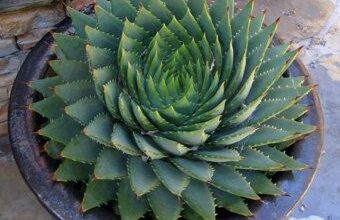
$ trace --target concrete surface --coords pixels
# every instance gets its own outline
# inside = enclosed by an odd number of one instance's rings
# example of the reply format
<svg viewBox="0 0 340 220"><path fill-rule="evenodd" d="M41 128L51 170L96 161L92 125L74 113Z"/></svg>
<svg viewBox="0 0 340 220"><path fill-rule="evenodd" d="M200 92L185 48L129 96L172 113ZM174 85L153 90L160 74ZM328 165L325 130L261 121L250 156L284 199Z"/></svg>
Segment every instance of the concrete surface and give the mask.
<svg viewBox="0 0 340 220"><path fill-rule="evenodd" d="M306 64L314 82L319 85L318 89L323 109L325 124L325 131L324 150L320 167L315 180L312 186L306 195L300 206L292 215L291 220L340 220L340 0L333 0L335 10L323 27L320 32L312 37L294 44L297 47L304 44L305 49L301 57L302 61Z"/></svg>
<svg viewBox="0 0 340 220"><path fill-rule="evenodd" d="M7 136L0 138L0 220L48 220L53 219L50 215L40 204L23 180L20 174L16 164L11 153L9 144Z"/></svg>
<svg viewBox="0 0 340 220"><path fill-rule="evenodd" d="M293 41L293 47L304 46L304 50L300 57L307 67L311 74L313 81L319 85L318 89L323 109L325 122L325 133L324 150L320 167L315 180L312 186L299 206L292 214L289 220L340 220L340 97L340 0L257 0L258 3L257 10L268 8L268 13L274 12L270 17L274 17L282 16L282 23L279 35L287 41ZM14 220L51 219L50 215L42 208L23 181L17 169L10 151L7 138L0 138L0 220ZM301 14L309 15L309 19L301 18ZM245 0L239 0L240 5Z"/></svg>

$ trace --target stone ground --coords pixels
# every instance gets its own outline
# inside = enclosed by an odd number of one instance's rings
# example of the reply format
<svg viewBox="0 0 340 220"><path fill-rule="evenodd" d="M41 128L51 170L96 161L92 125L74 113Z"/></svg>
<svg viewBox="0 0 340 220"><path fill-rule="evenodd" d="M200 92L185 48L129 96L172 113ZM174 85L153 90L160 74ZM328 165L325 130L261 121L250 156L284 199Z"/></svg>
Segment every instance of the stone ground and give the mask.
<svg viewBox="0 0 340 220"><path fill-rule="evenodd" d="M1 182L0 191L0 220L46 220L53 219L47 212L40 204L33 194L29 189L23 180L20 174L11 152L7 136L0 138L0 184Z"/></svg>
<svg viewBox="0 0 340 220"><path fill-rule="evenodd" d="M305 46L305 50L301 57L302 61L306 64L314 82L319 85L318 90L323 110L325 125L325 131L324 150L321 162L315 181L303 200L300 207L291 215L294 216L291 220L303 220L308 217L311 220L340 220L340 210L339 206L340 202L340 143L340 54L340 0L333 0L334 8L333 12L320 31L312 37L301 41L296 44Z"/></svg>
<svg viewBox="0 0 340 220"><path fill-rule="evenodd" d="M310 72L313 80L318 86L318 90L321 100L325 122L325 133L324 150L321 163L314 183L299 206L292 214L289 220L340 220L340 183L339 179L340 173L340 63L340 0L257 0L257 11L268 8L268 21L272 21L277 17L281 17L281 27L279 31L279 36L286 41L292 41L294 47L304 46L304 50L300 57ZM2 137L0 141L0 220L7 220L52 219L50 215L44 210L25 184L21 177L11 154L7 137ZM242 5L245 1L239 0L237 4Z"/></svg>

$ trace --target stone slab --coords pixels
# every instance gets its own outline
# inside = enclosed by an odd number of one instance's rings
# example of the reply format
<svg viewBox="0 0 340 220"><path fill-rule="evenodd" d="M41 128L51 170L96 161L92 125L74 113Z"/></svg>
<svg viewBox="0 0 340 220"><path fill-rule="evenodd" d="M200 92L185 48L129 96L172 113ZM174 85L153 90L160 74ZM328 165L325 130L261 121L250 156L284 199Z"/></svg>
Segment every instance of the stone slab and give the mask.
<svg viewBox="0 0 340 220"><path fill-rule="evenodd" d="M9 141L9 137L7 136L2 136L4 137L0 137L0 162L3 161L14 161L14 160L11 149Z"/></svg>
<svg viewBox="0 0 340 220"><path fill-rule="evenodd" d="M4 57L9 55L17 51L19 51L18 50L15 39L13 36L12 38L0 39L0 57ZM0 65L1 67L1 63Z"/></svg>
<svg viewBox="0 0 340 220"><path fill-rule="evenodd" d="M8 111L8 100L7 100L3 102L0 102L0 137L3 136L7 135L8 131L8 125L7 121ZM1 154L1 150L0 152Z"/></svg>
<svg viewBox="0 0 340 220"><path fill-rule="evenodd" d="M52 29L50 28L44 28L40 29L34 29L29 33L17 37L17 43L18 47L22 50L26 50L30 49L47 33Z"/></svg>
<svg viewBox="0 0 340 220"><path fill-rule="evenodd" d="M334 24L330 26L330 27L326 33L324 39L328 48L330 48L338 53L340 53L340 21L336 19L340 19L340 7L338 10L338 15L333 19L335 19ZM338 4L340 5L340 1Z"/></svg>
<svg viewBox="0 0 340 220"><path fill-rule="evenodd" d="M7 100L4 102L0 103L0 123L6 122L7 121L8 111L8 104Z"/></svg>
<svg viewBox="0 0 340 220"><path fill-rule="evenodd" d="M28 52L26 51L21 51L3 58L0 58L0 87L4 85L8 85L8 80L5 79L9 77L5 75L14 74L16 75L21 65L26 57Z"/></svg>
<svg viewBox="0 0 340 220"><path fill-rule="evenodd" d="M60 3L47 7L42 7L37 10L36 14L32 23L32 29L39 29L48 28L52 27L63 20L65 16L64 6Z"/></svg>
<svg viewBox="0 0 340 220"><path fill-rule="evenodd" d="M52 27L53 26L65 18L65 13L61 4L51 5L53 6L34 8L25 10L5 13L0 13L0 38L5 38L22 35L28 33L33 29L44 28Z"/></svg>
<svg viewBox="0 0 340 220"><path fill-rule="evenodd" d="M340 54L335 55L331 54L329 54L325 56L320 58L318 62L320 65L324 67L327 71L327 73L332 80L340 82Z"/></svg>
<svg viewBox="0 0 340 220"><path fill-rule="evenodd" d="M73 8L77 10L79 10L83 9L83 8L93 4L95 3L95 0L67 0L67 5L68 5Z"/></svg>
<svg viewBox="0 0 340 220"><path fill-rule="evenodd" d="M8 135L8 122L6 121L4 122L0 122L0 137ZM1 187L0 190L1 192Z"/></svg>
<svg viewBox="0 0 340 220"><path fill-rule="evenodd" d="M25 11L18 13L1 13L0 16L0 21L1 19L0 26L0 38L7 38L19 35L26 33L31 29L31 25L35 16L36 12L36 10L27 10L29 11Z"/></svg>
<svg viewBox="0 0 340 220"><path fill-rule="evenodd" d="M0 87L0 102L3 102L8 100L9 98L12 86L13 85L6 85L8 86L4 86Z"/></svg>
<svg viewBox="0 0 340 220"><path fill-rule="evenodd" d="M54 0L1 0L0 3L0 12L12 11L21 9L29 7L39 6L51 4Z"/></svg>
<svg viewBox="0 0 340 220"><path fill-rule="evenodd" d="M18 72L14 72L14 73L7 74L0 77L0 82L1 82L0 84L4 86L1 87L5 87L10 85L13 84L14 81L16 77L17 73Z"/></svg>

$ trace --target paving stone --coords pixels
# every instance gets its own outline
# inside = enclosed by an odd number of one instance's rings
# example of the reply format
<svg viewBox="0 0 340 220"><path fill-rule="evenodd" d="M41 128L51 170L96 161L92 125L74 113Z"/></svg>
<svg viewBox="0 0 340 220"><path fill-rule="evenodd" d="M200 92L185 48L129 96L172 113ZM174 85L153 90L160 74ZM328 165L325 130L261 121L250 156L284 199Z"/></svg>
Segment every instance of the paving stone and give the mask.
<svg viewBox="0 0 340 220"><path fill-rule="evenodd" d="M0 58L0 75L5 74L6 74L6 70L5 70L9 64L9 58L7 57L5 58Z"/></svg>
<svg viewBox="0 0 340 220"><path fill-rule="evenodd" d="M4 85L8 85L8 80L6 80L4 79L9 77L8 76L4 76L12 73L16 75L21 65L26 57L28 52L26 51L19 51L19 52L3 58L0 58L0 87Z"/></svg>
<svg viewBox="0 0 340 220"><path fill-rule="evenodd" d="M30 33L23 35L17 37L17 45L18 45L20 49L25 50L30 49L47 33L52 29L50 28L45 28L41 29L35 29L30 32Z"/></svg>
<svg viewBox="0 0 340 220"><path fill-rule="evenodd" d="M0 180L1 184L0 197L0 206L2 211L0 211L0 219L5 220L48 220L53 219L49 213L42 207L33 194L29 189L24 182L14 161L0 161Z"/></svg>
<svg viewBox="0 0 340 220"><path fill-rule="evenodd" d="M8 99L0 102L0 137L8 135L8 124L7 120L8 116ZM1 146L0 147L0 161L1 159L1 150L2 146ZM1 145L1 140L0 138L0 145ZM1 192L1 188L0 186L0 190Z"/></svg>
<svg viewBox="0 0 340 220"><path fill-rule="evenodd" d="M18 50L15 39L13 36L12 38L0 39L0 57L4 57L13 53L17 51L19 51ZM1 67L1 63L0 65Z"/></svg>
<svg viewBox="0 0 340 220"><path fill-rule="evenodd" d="M54 0L1 0L0 3L0 12L11 11L22 9L28 7L40 6L45 5L51 4Z"/></svg>
<svg viewBox="0 0 340 220"><path fill-rule="evenodd" d="M319 64L325 68L327 73L333 81L337 81L340 82L340 54L336 55L330 54L323 57L318 60L318 64Z"/></svg>
<svg viewBox="0 0 340 220"><path fill-rule="evenodd" d="M58 4L48 7L43 7L39 8L34 19L32 23L32 29L37 29L48 28L52 27L63 20L65 17L65 13L64 8L62 4Z"/></svg>
<svg viewBox="0 0 340 220"><path fill-rule="evenodd" d="M0 16L0 37L3 38L13 37L14 36L21 35L28 32L31 28L31 25L35 16L36 12L36 10L27 10L29 11L25 11L18 13L1 13Z"/></svg>
<svg viewBox="0 0 340 220"><path fill-rule="evenodd" d="M324 40L326 41L326 46L339 53L340 53L340 43L339 45L340 39L340 21L336 22L335 23L335 24L331 26L324 36ZM339 16L338 14L337 19L340 19L340 15ZM340 14L340 10L339 8L339 12ZM340 3L339 4L340 6Z"/></svg>
<svg viewBox="0 0 340 220"><path fill-rule="evenodd" d="M0 220L46 220L53 219L51 216L40 204L23 180L12 155L10 147L9 140L8 136L0 137L0 180L1 184L0 189ZM0 130L2 125L0 122Z"/></svg>
<svg viewBox="0 0 340 220"><path fill-rule="evenodd" d="M0 87L0 102L2 102L8 100L9 98L12 86L13 85L8 85Z"/></svg>
<svg viewBox="0 0 340 220"><path fill-rule="evenodd" d="M0 136L0 161L14 161L14 159L12 154L8 136Z"/></svg>
<svg viewBox="0 0 340 220"><path fill-rule="evenodd" d="M7 121L8 104L7 100L4 102L0 103L0 123L3 122Z"/></svg>
<svg viewBox="0 0 340 220"><path fill-rule="evenodd" d="M2 122L0 122L0 137L3 136L8 135L8 122L6 121ZM0 191L2 190L0 186ZM1 207L0 209L1 211ZM1 218L1 214L0 216Z"/></svg>
<svg viewBox="0 0 340 220"><path fill-rule="evenodd" d="M18 72L14 72L9 74L3 75L0 77L0 84L4 85L1 87L7 86L13 84L14 81L16 77L17 73ZM0 98L1 100L1 96Z"/></svg>
<svg viewBox="0 0 340 220"><path fill-rule="evenodd" d="M323 26L334 10L334 4L329 0L261 0L257 0L255 3L257 13L264 10L264 9L268 9L266 18L265 23L270 23L274 21L279 17L281 17L280 25L277 33L283 40L287 42L292 41L299 41L311 37L320 31ZM241 7L248 1L241 0L237 0L237 7Z"/></svg>
<svg viewBox="0 0 340 220"><path fill-rule="evenodd" d="M47 7L42 7L29 9L18 12L0 13L0 38L5 38L22 35L28 33L33 29L46 28L51 27L63 20L65 17L65 13L61 4L56 4L58 5L54 5Z"/></svg>
<svg viewBox="0 0 340 220"><path fill-rule="evenodd" d="M67 0L67 4L73 8L77 10L80 10L87 6L88 6L95 3L95 0Z"/></svg>
<svg viewBox="0 0 340 220"><path fill-rule="evenodd" d="M20 51L20 52L5 58L0 58L0 138L2 135L6 135L8 134L7 125L7 113L8 101L10 94L11 89L13 82L22 63L26 57L27 55L27 51Z"/></svg>

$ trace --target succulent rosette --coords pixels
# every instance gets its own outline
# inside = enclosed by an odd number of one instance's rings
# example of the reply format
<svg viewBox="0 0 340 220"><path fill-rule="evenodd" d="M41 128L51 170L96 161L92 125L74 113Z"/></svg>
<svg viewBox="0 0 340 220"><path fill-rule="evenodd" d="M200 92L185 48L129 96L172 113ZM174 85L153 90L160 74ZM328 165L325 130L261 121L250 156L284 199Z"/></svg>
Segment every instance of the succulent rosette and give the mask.
<svg viewBox="0 0 340 220"><path fill-rule="evenodd" d="M303 85L304 77L290 77L284 74L297 55L299 50L288 51L288 45L271 46L278 22L263 27L265 12L257 17L252 16L254 2L250 1L239 13L234 14L234 0L216 0L209 4L203 0L97 0L94 17L68 8L76 34L55 34L55 52L58 58L49 63L55 75L31 82L31 86L45 98L30 105L31 109L48 119L37 134L46 137L45 151L51 157L61 162L53 177L57 181L66 182L70 181L86 183L82 205L82 212L104 204L110 204L117 215L124 219L140 219L147 213L156 219L167 220L177 219L182 216L188 219L215 219L217 207L245 216L253 215L246 205L246 200L260 200L260 195L281 195L285 194L269 178L274 172L300 170L307 166L284 154L283 150L295 143L297 139L313 131L314 127L297 121L308 109L298 102L311 91L312 87Z"/></svg>

